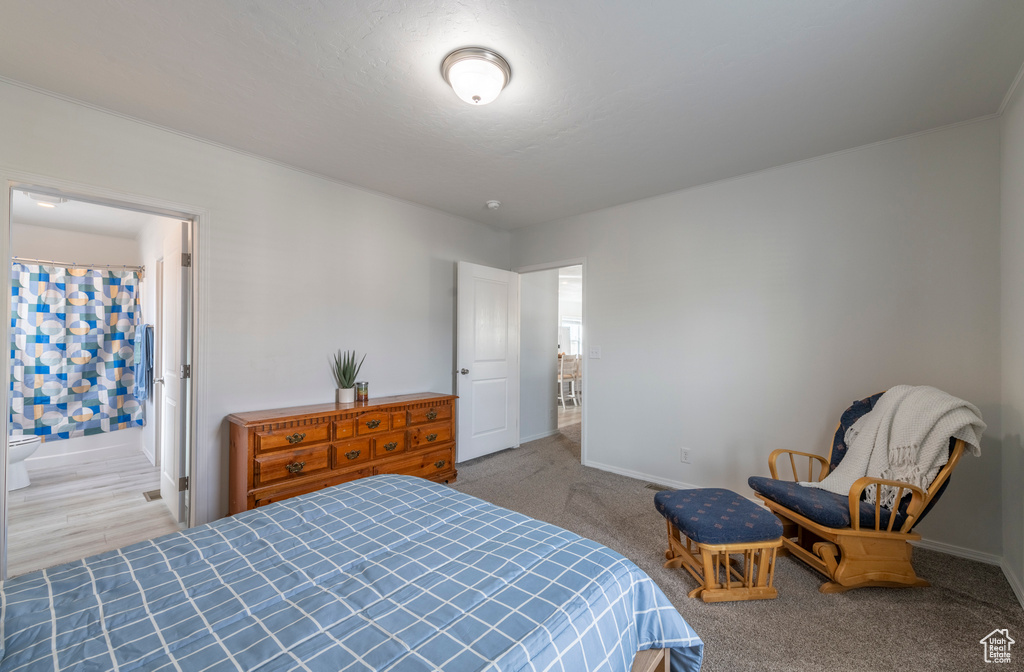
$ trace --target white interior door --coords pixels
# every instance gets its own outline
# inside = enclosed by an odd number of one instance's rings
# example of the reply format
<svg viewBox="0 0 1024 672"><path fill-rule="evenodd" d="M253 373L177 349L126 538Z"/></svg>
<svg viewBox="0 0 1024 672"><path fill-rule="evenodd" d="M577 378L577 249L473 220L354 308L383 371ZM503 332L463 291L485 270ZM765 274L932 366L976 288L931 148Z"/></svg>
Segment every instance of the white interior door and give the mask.
<svg viewBox="0 0 1024 672"><path fill-rule="evenodd" d="M178 521L182 520L182 510L179 492L179 472L181 461L181 381L180 370L182 362L181 351L181 304L182 276L178 271L181 265L182 245L181 231L176 227L168 226L163 239L163 276L158 341L160 350L158 359L161 365L158 375L162 382L159 401L161 405L158 441L161 469L161 497Z"/></svg>
<svg viewBox="0 0 1024 672"><path fill-rule="evenodd" d="M519 445L519 304L520 288L519 275L512 272L459 261L457 276L457 340L456 351L458 410L457 462L462 462L507 448Z"/></svg>

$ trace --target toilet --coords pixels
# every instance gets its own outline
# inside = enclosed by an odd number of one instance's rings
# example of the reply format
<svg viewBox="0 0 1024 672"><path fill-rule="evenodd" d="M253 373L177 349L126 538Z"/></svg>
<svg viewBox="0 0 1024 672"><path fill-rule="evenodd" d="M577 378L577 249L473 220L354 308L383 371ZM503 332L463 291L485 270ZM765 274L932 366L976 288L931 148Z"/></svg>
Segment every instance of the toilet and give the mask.
<svg viewBox="0 0 1024 672"><path fill-rule="evenodd" d="M32 435L24 436L10 436L8 440L8 468L7 479L9 492L29 486L30 481L25 460L33 454L41 444L40 437Z"/></svg>

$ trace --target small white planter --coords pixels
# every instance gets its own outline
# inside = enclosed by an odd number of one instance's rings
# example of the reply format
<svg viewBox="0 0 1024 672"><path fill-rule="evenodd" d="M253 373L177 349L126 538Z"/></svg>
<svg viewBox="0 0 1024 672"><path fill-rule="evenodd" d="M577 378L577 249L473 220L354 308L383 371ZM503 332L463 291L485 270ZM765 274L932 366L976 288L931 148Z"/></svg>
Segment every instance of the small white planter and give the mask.
<svg viewBox="0 0 1024 672"><path fill-rule="evenodd" d="M340 388L336 389L336 403L354 403L355 399L355 387L350 388Z"/></svg>

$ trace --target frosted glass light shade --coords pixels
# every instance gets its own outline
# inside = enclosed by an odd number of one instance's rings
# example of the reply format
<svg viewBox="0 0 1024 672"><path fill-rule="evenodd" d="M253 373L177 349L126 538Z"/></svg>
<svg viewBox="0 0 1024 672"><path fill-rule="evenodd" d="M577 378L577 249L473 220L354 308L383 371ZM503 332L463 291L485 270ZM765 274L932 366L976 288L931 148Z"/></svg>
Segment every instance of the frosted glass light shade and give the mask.
<svg viewBox="0 0 1024 672"><path fill-rule="evenodd" d="M444 78L452 87L458 97L468 103L475 105L482 105L493 102L510 80L511 72L509 65L501 56L490 50L472 47L457 50L448 55L442 64L442 73Z"/></svg>

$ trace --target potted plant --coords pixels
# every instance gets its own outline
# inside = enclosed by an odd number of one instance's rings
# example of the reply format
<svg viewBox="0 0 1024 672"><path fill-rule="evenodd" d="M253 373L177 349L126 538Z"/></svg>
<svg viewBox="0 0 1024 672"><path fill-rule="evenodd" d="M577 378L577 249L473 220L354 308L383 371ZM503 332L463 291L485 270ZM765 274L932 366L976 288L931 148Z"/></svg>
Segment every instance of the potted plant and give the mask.
<svg viewBox="0 0 1024 672"><path fill-rule="evenodd" d="M355 385L358 374L366 355L356 365L356 351L338 351L333 357L332 373L337 384L336 397L336 403L353 403L355 398Z"/></svg>

